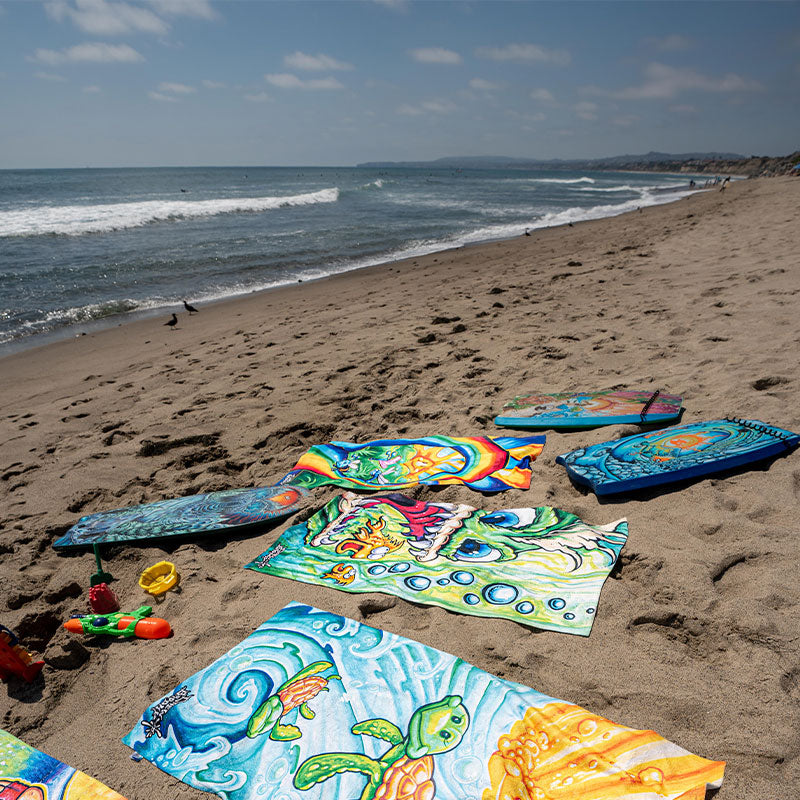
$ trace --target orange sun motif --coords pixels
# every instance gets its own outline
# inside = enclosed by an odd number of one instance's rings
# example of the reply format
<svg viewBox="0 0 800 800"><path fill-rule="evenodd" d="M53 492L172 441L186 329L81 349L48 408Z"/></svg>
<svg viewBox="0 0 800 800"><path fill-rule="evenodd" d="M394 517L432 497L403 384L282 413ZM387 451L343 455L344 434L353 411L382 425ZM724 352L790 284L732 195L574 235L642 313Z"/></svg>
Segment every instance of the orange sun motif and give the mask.
<svg viewBox="0 0 800 800"><path fill-rule="evenodd" d="M497 750L489 759L491 787L484 790L483 800L611 800L645 794L688 800L703 800L706 784L718 784L722 779L725 763L710 761L692 754L665 740L652 731L641 731L620 726L572 704L553 702L540 708L529 707L522 720L515 721L510 732L500 737Z"/></svg>

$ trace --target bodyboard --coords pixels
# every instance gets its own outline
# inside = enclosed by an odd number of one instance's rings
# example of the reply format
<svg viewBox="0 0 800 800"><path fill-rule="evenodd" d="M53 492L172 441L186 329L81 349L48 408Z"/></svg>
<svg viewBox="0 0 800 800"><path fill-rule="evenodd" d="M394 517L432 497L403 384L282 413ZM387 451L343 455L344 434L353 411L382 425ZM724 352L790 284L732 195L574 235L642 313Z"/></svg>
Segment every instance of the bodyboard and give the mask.
<svg viewBox="0 0 800 800"><path fill-rule="evenodd" d="M583 448L557 456L556 462L564 465L570 477L577 483L589 486L598 495L610 495L685 480L735 468L776 456L796 447L800 439L798 434L754 420L733 418L687 424L636 435Z"/></svg>
<svg viewBox="0 0 800 800"><path fill-rule="evenodd" d="M494 419L495 424L506 427L532 429L543 429L578 428L631 423L643 424L670 421L678 418L681 411L682 397L649 390L609 391L590 393L531 394L516 397L503 407L503 412Z"/></svg>
<svg viewBox="0 0 800 800"><path fill-rule="evenodd" d="M335 498L305 522L290 527L269 550L245 566L256 571L355 593L381 591L413 602L439 606L456 613L506 619L536 628L589 636L603 584L612 569L627 538L628 528L624 519L606 525L590 526L569 512L547 506L487 512L459 504L420 501L395 493L362 497L349 492Z"/></svg>
<svg viewBox="0 0 800 800"><path fill-rule="evenodd" d="M167 773L193 787L232 800L275 798L306 800L373 798L383 800L495 800L501 798L579 800L583 798L702 799L706 788L720 786L726 764L696 756L652 731L626 728L580 707L490 674L454 656L412 640L303 604L291 603L279 611L242 642L148 707L123 742Z"/></svg>
<svg viewBox="0 0 800 800"><path fill-rule="evenodd" d="M4 730L0 730L0 798L11 800L124 800L122 796L97 780L28 745Z"/></svg>
<svg viewBox="0 0 800 800"><path fill-rule="evenodd" d="M260 524L295 513L309 495L302 487L270 486L256 489L236 489L178 498L102 512L82 517L66 534L54 542L54 548L75 548L98 544L141 540L238 529Z"/></svg>
<svg viewBox="0 0 800 800"><path fill-rule="evenodd" d="M530 486L531 464L542 451L545 441L545 436L513 437L498 436L488 437L481 436L458 438L434 435L417 439L386 439L362 443L334 442L314 446L301 457L295 466L279 483L307 488L330 484L349 489L366 490L386 490L407 488L417 485L441 485L462 484L477 491L496 492L513 488L526 489Z"/></svg>

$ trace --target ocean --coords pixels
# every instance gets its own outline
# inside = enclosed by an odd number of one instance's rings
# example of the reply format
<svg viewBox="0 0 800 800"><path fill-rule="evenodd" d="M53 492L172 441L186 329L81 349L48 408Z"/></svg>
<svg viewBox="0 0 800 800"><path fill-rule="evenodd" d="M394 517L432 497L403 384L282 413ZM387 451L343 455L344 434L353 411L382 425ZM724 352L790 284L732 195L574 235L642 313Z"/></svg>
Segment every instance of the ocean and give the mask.
<svg viewBox="0 0 800 800"><path fill-rule="evenodd" d="M468 244L516 237L531 229L611 216L640 207L673 201L689 194L689 176L636 173L446 169L288 168L201 168L0 170L0 354L143 316L181 310L184 298L195 305Z"/></svg>

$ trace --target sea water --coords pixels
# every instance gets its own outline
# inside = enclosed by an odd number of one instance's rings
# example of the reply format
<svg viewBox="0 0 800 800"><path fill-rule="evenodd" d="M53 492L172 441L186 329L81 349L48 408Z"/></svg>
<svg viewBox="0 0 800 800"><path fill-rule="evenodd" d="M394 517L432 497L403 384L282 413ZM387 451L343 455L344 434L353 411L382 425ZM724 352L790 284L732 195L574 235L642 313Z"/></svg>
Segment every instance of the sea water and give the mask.
<svg viewBox="0 0 800 800"><path fill-rule="evenodd" d="M282 168L236 168L0 170L0 353L140 316L182 309L182 299L198 304L468 244L520 236L526 230L615 215L639 207L677 200L689 192L689 176L636 173L456 169Z"/></svg>

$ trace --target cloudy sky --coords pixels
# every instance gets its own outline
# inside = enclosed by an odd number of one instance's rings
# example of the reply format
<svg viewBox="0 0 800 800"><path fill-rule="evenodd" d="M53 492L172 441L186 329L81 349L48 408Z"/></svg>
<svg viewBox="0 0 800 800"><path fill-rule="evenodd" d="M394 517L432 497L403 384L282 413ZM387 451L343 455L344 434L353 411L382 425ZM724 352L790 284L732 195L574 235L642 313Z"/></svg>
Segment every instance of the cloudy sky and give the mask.
<svg viewBox="0 0 800 800"><path fill-rule="evenodd" d="M385 0L241 0L0 0L0 168L79 166L238 165L351 165L361 161L430 159L450 155L502 155L537 158L577 158L648 152L728 151L746 154L787 154L800 146L800 2L581 2Z"/></svg>

